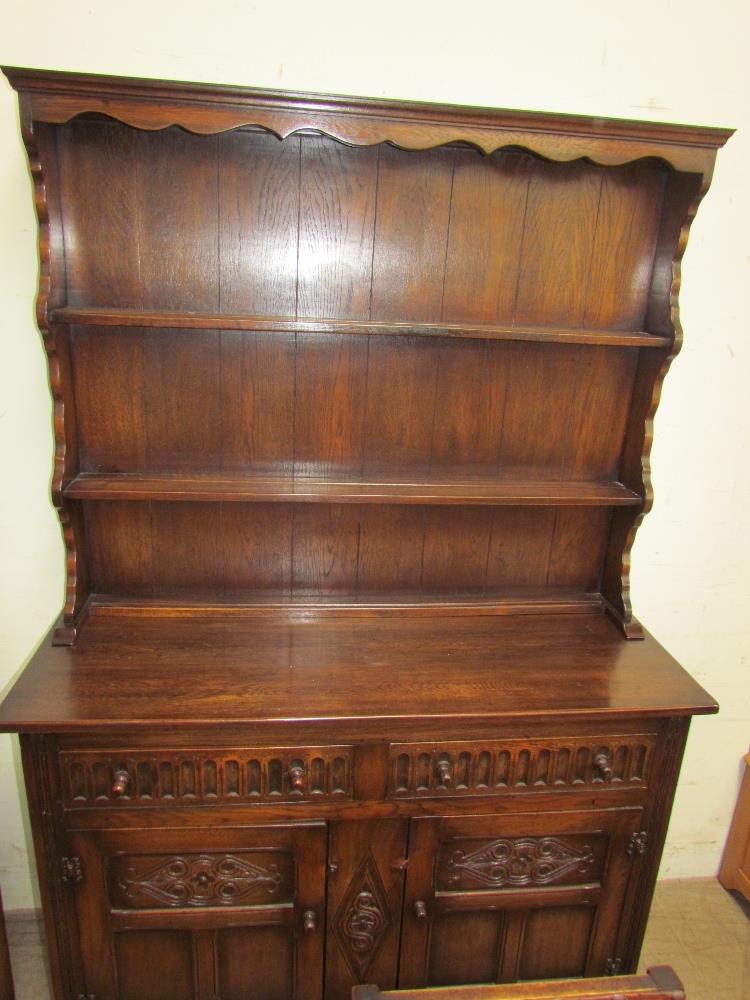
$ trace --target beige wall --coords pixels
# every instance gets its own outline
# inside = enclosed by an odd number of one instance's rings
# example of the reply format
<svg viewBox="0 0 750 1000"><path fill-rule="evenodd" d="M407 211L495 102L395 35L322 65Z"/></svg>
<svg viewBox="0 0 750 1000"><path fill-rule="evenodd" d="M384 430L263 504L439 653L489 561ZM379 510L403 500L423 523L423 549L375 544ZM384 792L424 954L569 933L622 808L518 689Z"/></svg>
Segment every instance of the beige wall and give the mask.
<svg viewBox="0 0 750 1000"><path fill-rule="evenodd" d="M626 4L595 0L545 0L514 2L379 0L368 5L321 0L317 3L221 0L208 3L131 0L127 4L76 0L0 1L0 61L17 65L643 118L738 127L741 131L720 154L713 187L700 210L685 261L682 302L686 344L666 383L653 458L656 505L639 536L634 556L633 589L635 610L653 632L722 703L722 714L694 723L663 868L663 875L707 875L715 871L737 788L740 758L750 740L750 470L748 462L750 351L746 304L749 283L750 159L749 5L746 0L631 0ZM56 614L62 599L63 555L56 519L47 498L52 448L44 356L31 314L36 270L35 222L12 90L0 82L0 300L3 305L0 338L0 552L0 688L17 673ZM17 786L17 757L11 737L0 737L0 880L8 907L31 906L32 892Z"/></svg>

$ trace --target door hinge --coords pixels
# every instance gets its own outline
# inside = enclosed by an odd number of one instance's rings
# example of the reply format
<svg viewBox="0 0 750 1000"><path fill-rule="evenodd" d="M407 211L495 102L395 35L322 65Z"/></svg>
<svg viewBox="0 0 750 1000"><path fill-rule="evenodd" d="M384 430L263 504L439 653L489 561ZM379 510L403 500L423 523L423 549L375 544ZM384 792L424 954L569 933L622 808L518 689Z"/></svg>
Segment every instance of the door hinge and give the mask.
<svg viewBox="0 0 750 1000"><path fill-rule="evenodd" d="M646 851L648 840L648 835L646 831L642 831L631 834L626 850L628 855L632 858L643 855Z"/></svg>
<svg viewBox="0 0 750 1000"><path fill-rule="evenodd" d="M616 976L621 972L623 961L621 957L610 957L605 961L604 968L604 972L606 976Z"/></svg>
<svg viewBox="0 0 750 1000"><path fill-rule="evenodd" d="M61 857L61 879L66 884L80 884L84 879L81 858L75 857ZM89 1000L84 995L83 1000Z"/></svg>

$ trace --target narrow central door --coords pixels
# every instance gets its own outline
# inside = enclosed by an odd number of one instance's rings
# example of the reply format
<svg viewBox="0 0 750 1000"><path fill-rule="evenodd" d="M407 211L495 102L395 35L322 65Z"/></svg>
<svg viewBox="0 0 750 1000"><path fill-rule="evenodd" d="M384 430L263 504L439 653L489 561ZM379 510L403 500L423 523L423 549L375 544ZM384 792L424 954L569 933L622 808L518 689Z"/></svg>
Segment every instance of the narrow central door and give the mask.
<svg viewBox="0 0 750 1000"><path fill-rule="evenodd" d="M330 824L328 896L327 900L328 930L326 952L326 1000L350 1000L353 986L366 982L377 983L381 989L393 989L397 984L399 944L407 844L408 824L407 820L378 820L374 821L343 821Z"/></svg>

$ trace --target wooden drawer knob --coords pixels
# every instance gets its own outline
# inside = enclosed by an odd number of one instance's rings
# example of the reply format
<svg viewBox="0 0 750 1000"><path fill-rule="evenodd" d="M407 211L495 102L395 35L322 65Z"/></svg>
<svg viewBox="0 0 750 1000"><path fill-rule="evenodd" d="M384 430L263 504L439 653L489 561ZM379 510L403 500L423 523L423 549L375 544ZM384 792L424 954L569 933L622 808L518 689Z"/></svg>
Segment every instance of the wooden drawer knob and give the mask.
<svg viewBox="0 0 750 1000"><path fill-rule="evenodd" d="M289 776L290 788L294 791L302 792L305 788L305 768L301 765L293 765L289 770Z"/></svg>
<svg viewBox="0 0 750 1000"><path fill-rule="evenodd" d="M304 911L302 920L303 924L303 928L305 932L314 932L316 928L316 915L314 910L309 909Z"/></svg>
<svg viewBox="0 0 750 1000"><path fill-rule="evenodd" d="M421 900L417 900L414 904L414 912L416 919L423 920L427 918L427 910L426 903Z"/></svg>
<svg viewBox="0 0 750 1000"><path fill-rule="evenodd" d="M453 780L453 767L451 761L447 759L443 759L438 762L436 768L438 783L443 786L449 786Z"/></svg>
<svg viewBox="0 0 750 1000"><path fill-rule="evenodd" d="M130 775L128 771L123 769L116 769L114 775L112 789L112 795L116 797L124 795L128 790L130 783Z"/></svg>
<svg viewBox="0 0 750 1000"><path fill-rule="evenodd" d="M604 781L609 781L612 776L612 762L610 754L606 750L596 754L594 758L594 767Z"/></svg>

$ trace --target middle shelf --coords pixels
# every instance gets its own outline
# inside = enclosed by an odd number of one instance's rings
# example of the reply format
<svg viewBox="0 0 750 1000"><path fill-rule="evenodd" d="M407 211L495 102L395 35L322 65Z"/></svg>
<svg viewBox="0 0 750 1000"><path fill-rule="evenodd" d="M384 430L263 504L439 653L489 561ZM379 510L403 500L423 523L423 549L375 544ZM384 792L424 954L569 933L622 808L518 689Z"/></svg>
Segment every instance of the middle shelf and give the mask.
<svg viewBox="0 0 750 1000"><path fill-rule="evenodd" d="M670 348L673 337L638 329L601 328L580 326L526 325L513 322L502 324L444 322L388 321L255 315L244 313L150 310L146 309L68 306L52 310L50 317L51 322L90 327L133 327L154 329L252 331L268 334L329 334L365 336L449 338L592 345L635 348Z"/></svg>
<svg viewBox="0 0 750 1000"><path fill-rule="evenodd" d="M274 477L218 473L194 475L142 473L82 473L70 481L64 489L64 496L76 500L260 501L358 503L431 504L456 505L603 506L638 506L643 502L640 496L617 481L595 482L558 481L542 482L526 482L477 479L458 481L440 481L417 478L407 481L369 481L351 479L336 481L312 478Z"/></svg>

